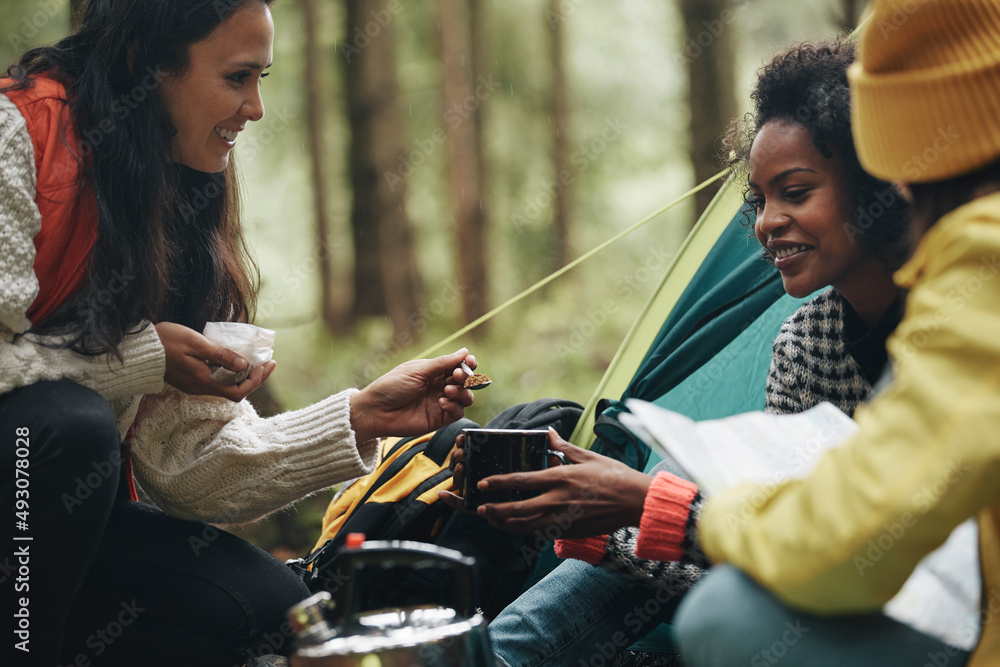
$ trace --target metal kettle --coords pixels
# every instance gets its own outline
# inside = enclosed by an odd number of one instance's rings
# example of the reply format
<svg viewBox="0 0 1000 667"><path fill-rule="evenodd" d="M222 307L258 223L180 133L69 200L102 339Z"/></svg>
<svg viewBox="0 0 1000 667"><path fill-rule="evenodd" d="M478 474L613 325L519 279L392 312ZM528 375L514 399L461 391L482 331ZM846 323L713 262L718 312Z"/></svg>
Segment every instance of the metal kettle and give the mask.
<svg viewBox="0 0 1000 667"><path fill-rule="evenodd" d="M296 649L290 660L292 667L492 667L495 663L484 617L473 607L477 603L478 585L474 559L453 550L417 542L397 541L364 541L359 547L345 550L335 562L345 584L337 593L339 603L334 606L330 592L320 592L291 608L286 614L296 634ZM414 580L434 583L423 591L411 585Z"/></svg>

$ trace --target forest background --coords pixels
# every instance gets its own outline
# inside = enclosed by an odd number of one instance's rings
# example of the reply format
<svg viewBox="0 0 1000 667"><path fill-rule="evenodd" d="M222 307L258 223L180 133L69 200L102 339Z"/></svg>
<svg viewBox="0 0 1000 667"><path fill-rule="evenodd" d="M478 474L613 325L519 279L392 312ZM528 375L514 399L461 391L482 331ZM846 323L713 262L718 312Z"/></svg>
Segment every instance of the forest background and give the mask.
<svg viewBox="0 0 1000 667"><path fill-rule="evenodd" d="M349 386L362 386L400 362L407 361L672 200L721 169L719 140L730 120L745 112L756 69L795 42L829 38L855 26L862 0L279 0L273 7L275 26L274 65L262 88L268 115L242 134L235 151L246 191L245 225L249 243L262 272L257 324L277 330L277 371L253 399L263 413L301 407ZM514 403L550 396L586 403L627 331L714 190L692 197L431 355L468 346L494 384L480 393L466 415L481 424ZM84 0L1 0L0 5L0 63L8 64L33 45L54 42L67 33ZM313 544L331 490L257 524L228 528L283 556L306 553Z"/></svg>

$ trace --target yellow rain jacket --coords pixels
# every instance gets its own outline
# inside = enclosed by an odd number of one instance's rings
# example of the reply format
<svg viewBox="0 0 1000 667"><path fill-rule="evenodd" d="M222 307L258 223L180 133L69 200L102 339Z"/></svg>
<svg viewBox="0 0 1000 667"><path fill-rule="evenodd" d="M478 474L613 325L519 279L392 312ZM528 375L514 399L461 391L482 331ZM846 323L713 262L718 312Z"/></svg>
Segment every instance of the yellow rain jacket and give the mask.
<svg viewBox="0 0 1000 667"><path fill-rule="evenodd" d="M955 527L973 515L979 519L984 629L970 665L1000 665L1000 349L1000 193L979 198L944 217L923 237L912 259L895 275L896 283L910 290L903 320L887 344L895 368L892 385L854 415L861 430L850 442L824 456L809 478L773 486L744 485L709 499L700 521L700 536L705 551L713 561L733 563L792 606L817 614L844 614L876 611L892 598L923 556L940 545Z"/></svg>

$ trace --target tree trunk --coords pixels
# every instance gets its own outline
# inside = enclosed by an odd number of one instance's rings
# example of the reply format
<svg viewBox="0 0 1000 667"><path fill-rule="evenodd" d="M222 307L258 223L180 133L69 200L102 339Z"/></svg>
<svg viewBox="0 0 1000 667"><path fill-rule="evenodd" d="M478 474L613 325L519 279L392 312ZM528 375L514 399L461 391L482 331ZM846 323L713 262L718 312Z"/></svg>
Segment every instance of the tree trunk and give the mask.
<svg viewBox="0 0 1000 667"><path fill-rule="evenodd" d="M859 0L841 0L841 15L837 18L841 28L844 32L852 31L856 28L859 15L859 11L861 4Z"/></svg>
<svg viewBox="0 0 1000 667"><path fill-rule="evenodd" d="M393 32L395 17L386 6L386 0L346 0L347 36L339 51L346 62L345 94L351 131L350 175L354 196L352 223L355 252L355 317L387 315L397 333L406 329L411 315L417 311L421 289L410 224L405 208L405 176L401 167L404 163L403 132L398 100Z"/></svg>
<svg viewBox="0 0 1000 667"><path fill-rule="evenodd" d="M444 65L444 106L445 134L448 151L448 177L451 205L454 222L456 251L464 321L470 322L487 312L488 302L486 222L482 202L482 157L480 151L479 118L477 113L492 90L477 80L472 33L473 18L469 5L480 0L439 0L440 39L442 60Z"/></svg>
<svg viewBox="0 0 1000 667"><path fill-rule="evenodd" d="M486 72L486 65L489 61L490 53L488 42L490 32L487 26L487 4L478 0L471 0L468 4L469 9L473 67L472 71L477 78L484 76L491 81L494 72ZM488 181L487 177L485 129L489 102L485 100L473 111L478 172L480 187L479 202L484 230L483 235L487 235L490 228ZM484 288L484 297L488 305L489 299L488 286L489 266L485 266L486 284Z"/></svg>
<svg viewBox="0 0 1000 667"><path fill-rule="evenodd" d="M86 0L70 0L69 4L70 18L70 23L71 31L76 30L79 26L83 16L83 8Z"/></svg>
<svg viewBox="0 0 1000 667"><path fill-rule="evenodd" d="M344 317L338 310L334 297L332 263L329 242L329 220L327 196L329 185L326 169L325 135L322 110L326 107L323 100L320 64L322 60L319 47L320 17L315 0L302 0L305 37L305 85L309 151L311 160L315 215L315 230L319 268L320 294L320 310L322 319L328 331L336 335L345 333L348 327Z"/></svg>
<svg viewBox="0 0 1000 667"><path fill-rule="evenodd" d="M564 48L564 20L550 21L549 25L551 30L550 53L552 72L551 108L550 112L553 129L554 182L558 184L568 183L572 175L570 157L568 128L569 124L568 93ZM570 241L571 193L569 187L557 187L555 194L554 224L556 237L556 247L555 270L570 262ZM564 0L549 0L549 16L559 16Z"/></svg>
<svg viewBox="0 0 1000 667"><path fill-rule="evenodd" d="M715 174L722 167L718 155L720 138L737 112L734 76L734 52L732 39L733 11L731 0L679 0L685 28L684 58L687 64L689 83L690 126L691 134L690 154L694 169L696 183L700 183ZM696 215L701 215L714 195L716 188L707 188L696 195Z"/></svg>

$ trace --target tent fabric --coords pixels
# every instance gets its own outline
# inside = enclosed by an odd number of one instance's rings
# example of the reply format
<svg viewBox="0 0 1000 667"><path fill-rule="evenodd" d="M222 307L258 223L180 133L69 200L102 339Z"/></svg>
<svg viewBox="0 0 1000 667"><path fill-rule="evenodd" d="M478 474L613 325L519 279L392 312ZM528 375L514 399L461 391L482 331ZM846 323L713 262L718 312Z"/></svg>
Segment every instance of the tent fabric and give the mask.
<svg viewBox="0 0 1000 667"><path fill-rule="evenodd" d="M592 446L596 437L592 430L599 400L603 398L621 396L631 383L639 366L682 295L721 235L730 225L734 211L739 209L742 204L741 198L731 182L726 181L713 199L682 245L661 281L634 322L586 406L585 411L571 438L574 443L587 448Z"/></svg>
<svg viewBox="0 0 1000 667"><path fill-rule="evenodd" d="M742 203L731 182L724 185L689 236L616 355L580 421L585 429L593 424L594 435L574 432L574 441L619 458L637 469L646 469L653 463L649 449L637 442L616 418L625 409L622 400L631 397L651 401L696 419L716 418L763 408L765 381L770 362L771 343L784 320L804 301L786 296L777 270L762 259L760 246L750 233L753 214ZM617 401L607 398L619 394Z"/></svg>
<svg viewBox="0 0 1000 667"><path fill-rule="evenodd" d="M713 199L678 251L663 277L628 332L586 406L585 412L572 437L572 441L586 447L593 445L595 437L591 429L597 411L597 402L603 398L620 397L633 382L638 369L652 348L654 342L661 334L682 296L695 294L690 284L705 264L704 260L711 252L720 238L730 227L734 211L740 209L742 202L731 182L725 182ZM683 307L677 309L679 313L685 312Z"/></svg>
<svg viewBox="0 0 1000 667"><path fill-rule="evenodd" d="M711 358L778 298L784 294L779 275L772 265L762 261L759 243L750 237L742 222L745 212L741 209L727 226L667 318L623 396L653 400L669 390Z"/></svg>
<svg viewBox="0 0 1000 667"><path fill-rule="evenodd" d="M707 362L652 402L696 420L714 419L750 411L765 409L765 384L770 365L772 342L777 335L783 322L808 299L797 299L784 295L772 303L768 308Z"/></svg>
<svg viewBox="0 0 1000 667"><path fill-rule="evenodd" d="M570 441L622 459L634 468L648 470L656 461L648 448L637 441L617 420L627 397L646 399L700 421L764 408L766 379L770 364L772 343L785 319L807 299L795 299L785 294L778 271L763 259L759 243L750 234L752 211L747 211L731 181L725 183L693 229L622 344L588 404ZM642 652L675 653L672 626L663 624L629 649ZM618 401L605 397L619 395Z"/></svg>

